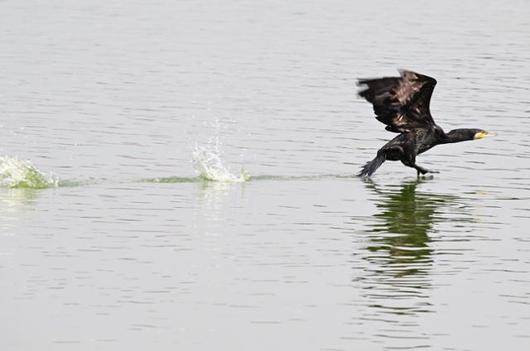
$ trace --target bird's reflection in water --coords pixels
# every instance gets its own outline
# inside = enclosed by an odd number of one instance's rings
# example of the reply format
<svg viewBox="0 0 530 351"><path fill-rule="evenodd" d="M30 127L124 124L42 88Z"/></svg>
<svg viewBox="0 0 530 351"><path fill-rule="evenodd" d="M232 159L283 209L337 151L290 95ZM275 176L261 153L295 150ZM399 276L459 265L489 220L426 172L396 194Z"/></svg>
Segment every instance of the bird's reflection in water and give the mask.
<svg viewBox="0 0 530 351"><path fill-rule="evenodd" d="M422 178L417 180L406 182L395 188L389 187L381 187L372 182L367 182L367 187L374 193L377 210L373 217L368 230L368 247L364 257L367 262L367 275L362 278L365 286L366 297L370 300L369 305L390 313L405 314L430 311L428 291L431 285L429 276L433 261L433 250L430 244L436 222L443 219L442 210L448 203L456 200L453 196L428 193L419 191L419 187L429 179Z"/></svg>

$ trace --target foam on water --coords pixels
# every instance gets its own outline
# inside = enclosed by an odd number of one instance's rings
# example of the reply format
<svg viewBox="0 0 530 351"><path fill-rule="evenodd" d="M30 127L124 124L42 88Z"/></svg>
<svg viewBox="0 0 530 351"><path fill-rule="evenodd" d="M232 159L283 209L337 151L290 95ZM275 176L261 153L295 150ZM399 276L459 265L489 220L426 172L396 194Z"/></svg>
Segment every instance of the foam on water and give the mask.
<svg viewBox="0 0 530 351"><path fill-rule="evenodd" d="M239 174L232 173L229 168L224 165L221 159L220 154L217 148L211 149L203 147L197 145L192 153L193 157L193 164L195 169L199 175L200 178L210 181L225 182L245 182L250 179L250 175L243 169L240 170Z"/></svg>
<svg viewBox="0 0 530 351"><path fill-rule="evenodd" d="M55 177L46 175L37 169L30 161L24 160L20 160L17 158L2 156L0 159L0 187L17 188L29 188L38 189L58 186L58 181Z"/></svg>

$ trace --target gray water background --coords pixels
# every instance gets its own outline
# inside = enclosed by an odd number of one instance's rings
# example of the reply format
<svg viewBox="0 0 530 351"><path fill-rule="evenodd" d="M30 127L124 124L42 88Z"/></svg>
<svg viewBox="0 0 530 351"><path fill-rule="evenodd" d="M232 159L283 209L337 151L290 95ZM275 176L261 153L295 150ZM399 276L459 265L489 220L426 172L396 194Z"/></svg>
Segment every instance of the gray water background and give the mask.
<svg viewBox="0 0 530 351"><path fill-rule="evenodd" d="M529 232L530 120L530 3L523 1L288 1L33 1L0 1L0 155L29 159L40 169L78 186L43 189L0 189L0 350L385 350L404 349L461 350L527 350L530 339L530 236ZM357 78L396 74L395 68L409 68L439 79L430 108L442 128L475 127L499 133L495 138L438 147L419 157L418 164L442 172L418 181L414 171L396 163L385 163L370 183L352 176L391 135L373 118L370 106L355 96ZM201 182L196 177L191 160L195 145L217 145L223 162L236 172L241 166L254 177L246 183ZM167 183L143 181L166 177Z"/></svg>

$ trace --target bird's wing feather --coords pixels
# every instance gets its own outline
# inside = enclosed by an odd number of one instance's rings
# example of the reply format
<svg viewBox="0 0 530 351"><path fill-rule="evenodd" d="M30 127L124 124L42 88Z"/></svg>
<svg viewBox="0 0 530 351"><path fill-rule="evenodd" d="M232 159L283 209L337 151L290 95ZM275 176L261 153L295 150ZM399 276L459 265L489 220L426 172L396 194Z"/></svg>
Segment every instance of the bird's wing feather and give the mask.
<svg viewBox="0 0 530 351"><path fill-rule="evenodd" d="M435 124L431 115L429 108L430 100L437 81L433 78L410 71L404 70L400 70L400 77L390 77L375 79L362 79L358 81L358 85L365 86L358 94L372 104L377 120L387 125L386 129L395 132L402 132L417 128L424 128Z"/></svg>

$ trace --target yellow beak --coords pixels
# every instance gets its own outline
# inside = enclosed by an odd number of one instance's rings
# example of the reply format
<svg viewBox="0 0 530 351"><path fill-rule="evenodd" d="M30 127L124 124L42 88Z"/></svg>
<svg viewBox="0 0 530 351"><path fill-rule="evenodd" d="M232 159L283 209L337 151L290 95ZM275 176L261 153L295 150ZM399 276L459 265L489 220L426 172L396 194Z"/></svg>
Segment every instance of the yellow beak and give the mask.
<svg viewBox="0 0 530 351"><path fill-rule="evenodd" d="M487 132L485 131L480 131L474 135L474 139L482 139L489 136L493 136L496 134L494 133Z"/></svg>

